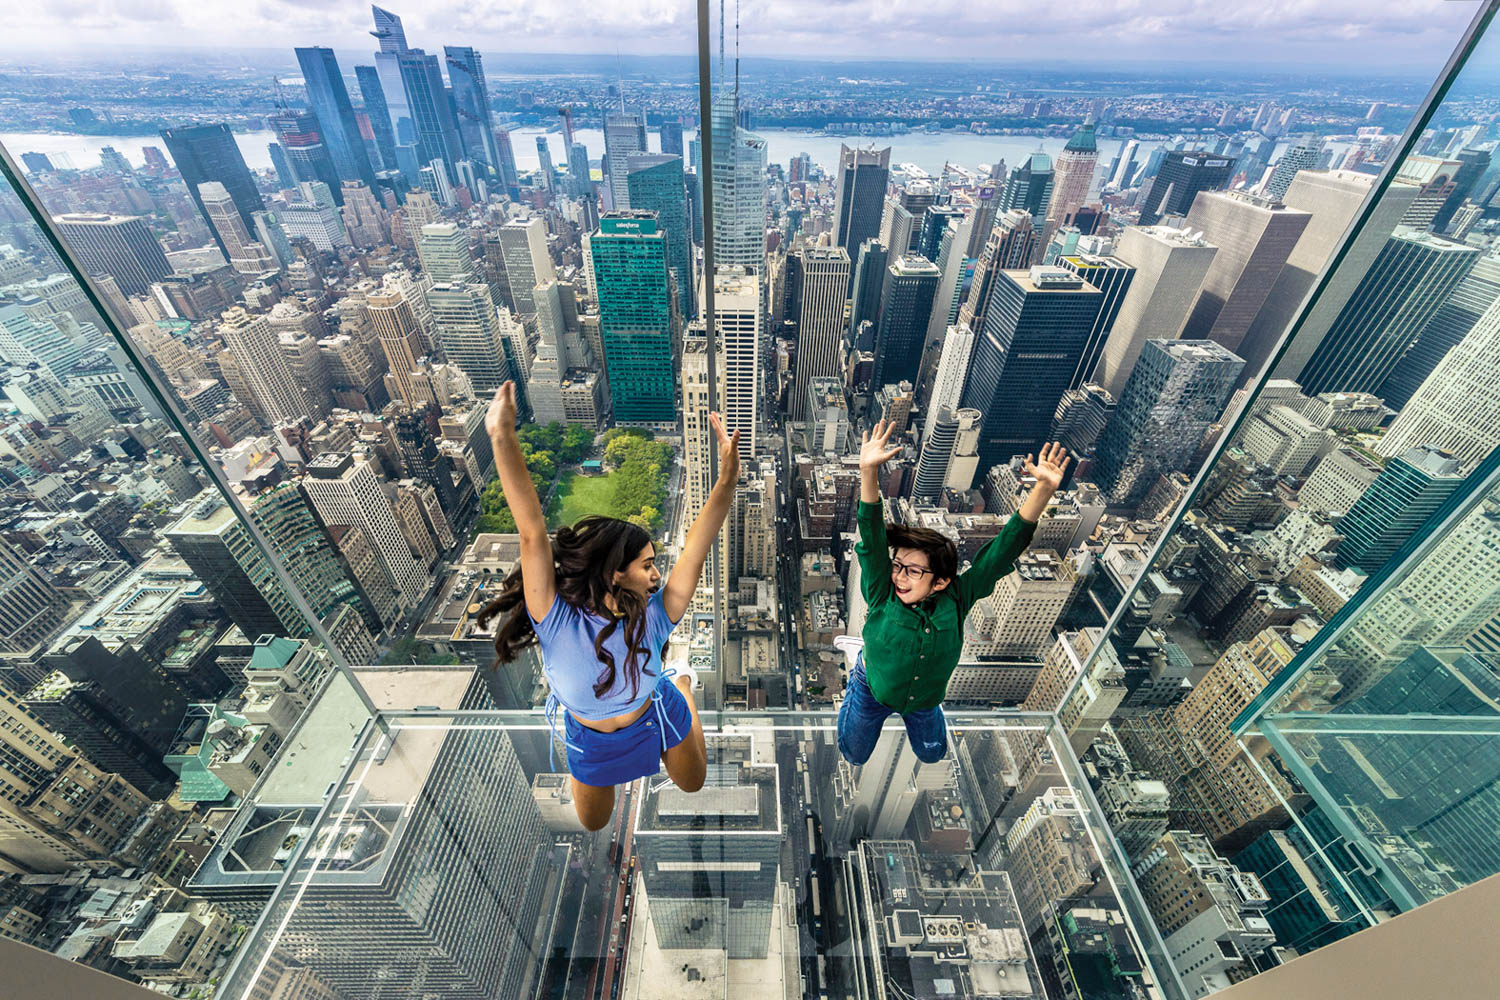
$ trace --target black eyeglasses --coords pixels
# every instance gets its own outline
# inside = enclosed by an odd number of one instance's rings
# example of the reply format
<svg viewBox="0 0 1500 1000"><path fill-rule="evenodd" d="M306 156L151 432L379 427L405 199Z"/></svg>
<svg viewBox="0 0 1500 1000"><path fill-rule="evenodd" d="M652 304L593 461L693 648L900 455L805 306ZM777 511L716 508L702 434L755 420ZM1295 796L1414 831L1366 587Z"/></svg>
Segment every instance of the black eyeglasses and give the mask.
<svg viewBox="0 0 1500 1000"><path fill-rule="evenodd" d="M911 565L898 561L892 561L892 570L895 575L908 577L916 580L920 580L934 571L927 567Z"/></svg>

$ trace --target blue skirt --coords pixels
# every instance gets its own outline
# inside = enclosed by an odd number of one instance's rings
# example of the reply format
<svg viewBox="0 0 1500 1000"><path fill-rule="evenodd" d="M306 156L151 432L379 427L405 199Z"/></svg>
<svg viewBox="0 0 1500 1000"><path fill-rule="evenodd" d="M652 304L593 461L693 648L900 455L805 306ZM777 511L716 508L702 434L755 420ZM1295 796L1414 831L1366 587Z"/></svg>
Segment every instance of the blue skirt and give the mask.
<svg viewBox="0 0 1500 1000"><path fill-rule="evenodd" d="M609 787L659 773L662 754L678 744L690 734L692 723L691 709L681 690L667 677L661 677L653 691L650 706L638 719L623 729L605 733L583 726L570 713L566 714L564 729L568 772L581 784L599 787Z"/></svg>

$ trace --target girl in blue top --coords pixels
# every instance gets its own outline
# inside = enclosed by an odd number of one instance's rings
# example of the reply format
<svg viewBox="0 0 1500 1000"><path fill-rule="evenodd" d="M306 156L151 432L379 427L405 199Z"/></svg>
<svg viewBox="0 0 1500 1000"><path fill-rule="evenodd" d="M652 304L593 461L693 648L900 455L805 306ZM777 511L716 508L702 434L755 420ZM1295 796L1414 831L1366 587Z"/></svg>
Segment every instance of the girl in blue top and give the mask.
<svg viewBox="0 0 1500 1000"><path fill-rule="evenodd" d="M580 820L589 831L603 828L612 814L615 785L657 773L663 763L673 782L688 793L701 789L706 775L705 739L693 696L691 673L667 675L660 656L670 633L688 608L713 542L729 510L739 471L739 432L727 437L718 414L709 415L720 450L719 478L686 537L672 573L665 583L655 565L656 549L647 532L630 522L592 515L549 538L542 509L516 437L515 384L506 381L493 401L486 420L502 488L514 517L521 542L520 567L505 579L502 592L480 612L479 623L502 617L495 641L499 663L510 662L526 645L539 644L550 689L546 714L553 727L558 709L565 709L564 736L574 802Z"/></svg>

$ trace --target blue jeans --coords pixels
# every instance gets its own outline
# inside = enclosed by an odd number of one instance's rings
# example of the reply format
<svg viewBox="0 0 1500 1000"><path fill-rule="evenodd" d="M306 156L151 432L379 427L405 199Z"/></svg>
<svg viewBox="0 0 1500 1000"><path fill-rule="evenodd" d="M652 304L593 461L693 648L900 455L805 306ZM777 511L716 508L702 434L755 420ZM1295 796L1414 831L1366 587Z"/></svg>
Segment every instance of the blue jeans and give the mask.
<svg viewBox="0 0 1500 1000"><path fill-rule="evenodd" d="M851 674L838 717L838 749L851 764L862 765L868 761L879 739L883 722L894 710L876 700L868 684L861 654ZM946 756L948 749L946 725L941 705L901 715L915 756L924 763L936 763Z"/></svg>

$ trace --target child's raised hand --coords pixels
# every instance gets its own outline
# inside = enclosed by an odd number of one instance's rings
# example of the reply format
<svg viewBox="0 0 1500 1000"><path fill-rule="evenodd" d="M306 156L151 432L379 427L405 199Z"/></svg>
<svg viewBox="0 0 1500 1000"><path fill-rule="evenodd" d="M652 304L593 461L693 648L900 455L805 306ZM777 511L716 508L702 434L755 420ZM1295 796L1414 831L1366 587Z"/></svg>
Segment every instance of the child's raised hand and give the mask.
<svg viewBox="0 0 1500 1000"><path fill-rule="evenodd" d="M894 422L882 420L877 422L873 430L863 432L859 461L861 470L876 470L887 461L901 453L901 447L887 448L887 443L895 427Z"/></svg>
<svg viewBox="0 0 1500 1000"><path fill-rule="evenodd" d="M1037 486L1054 493L1060 488L1067 466L1070 461L1065 448L1058 442L1050 442L1043 447L1037 460L1033 463L1032 456L1028 454L1023 464L1024 471L1036 480Z"/></svg>
<svg viewBox="0 0 1500 1000"><path fill-rule="evenodd" d="M517 408L514 381L507 380L497 391L492 401L486 416L486 430L492 439L507 431L514 431L517 418Z"/></svg>
<svg viewBox="0 0 1500 1000"><path fill-rule="evenodd" d="M709 422L716 438L719 449L719 479L733 483L738 480L740 464L739 452L740 432L737 428L732 436L726 433L721 415L717 413L709 413Z"/></svg>

